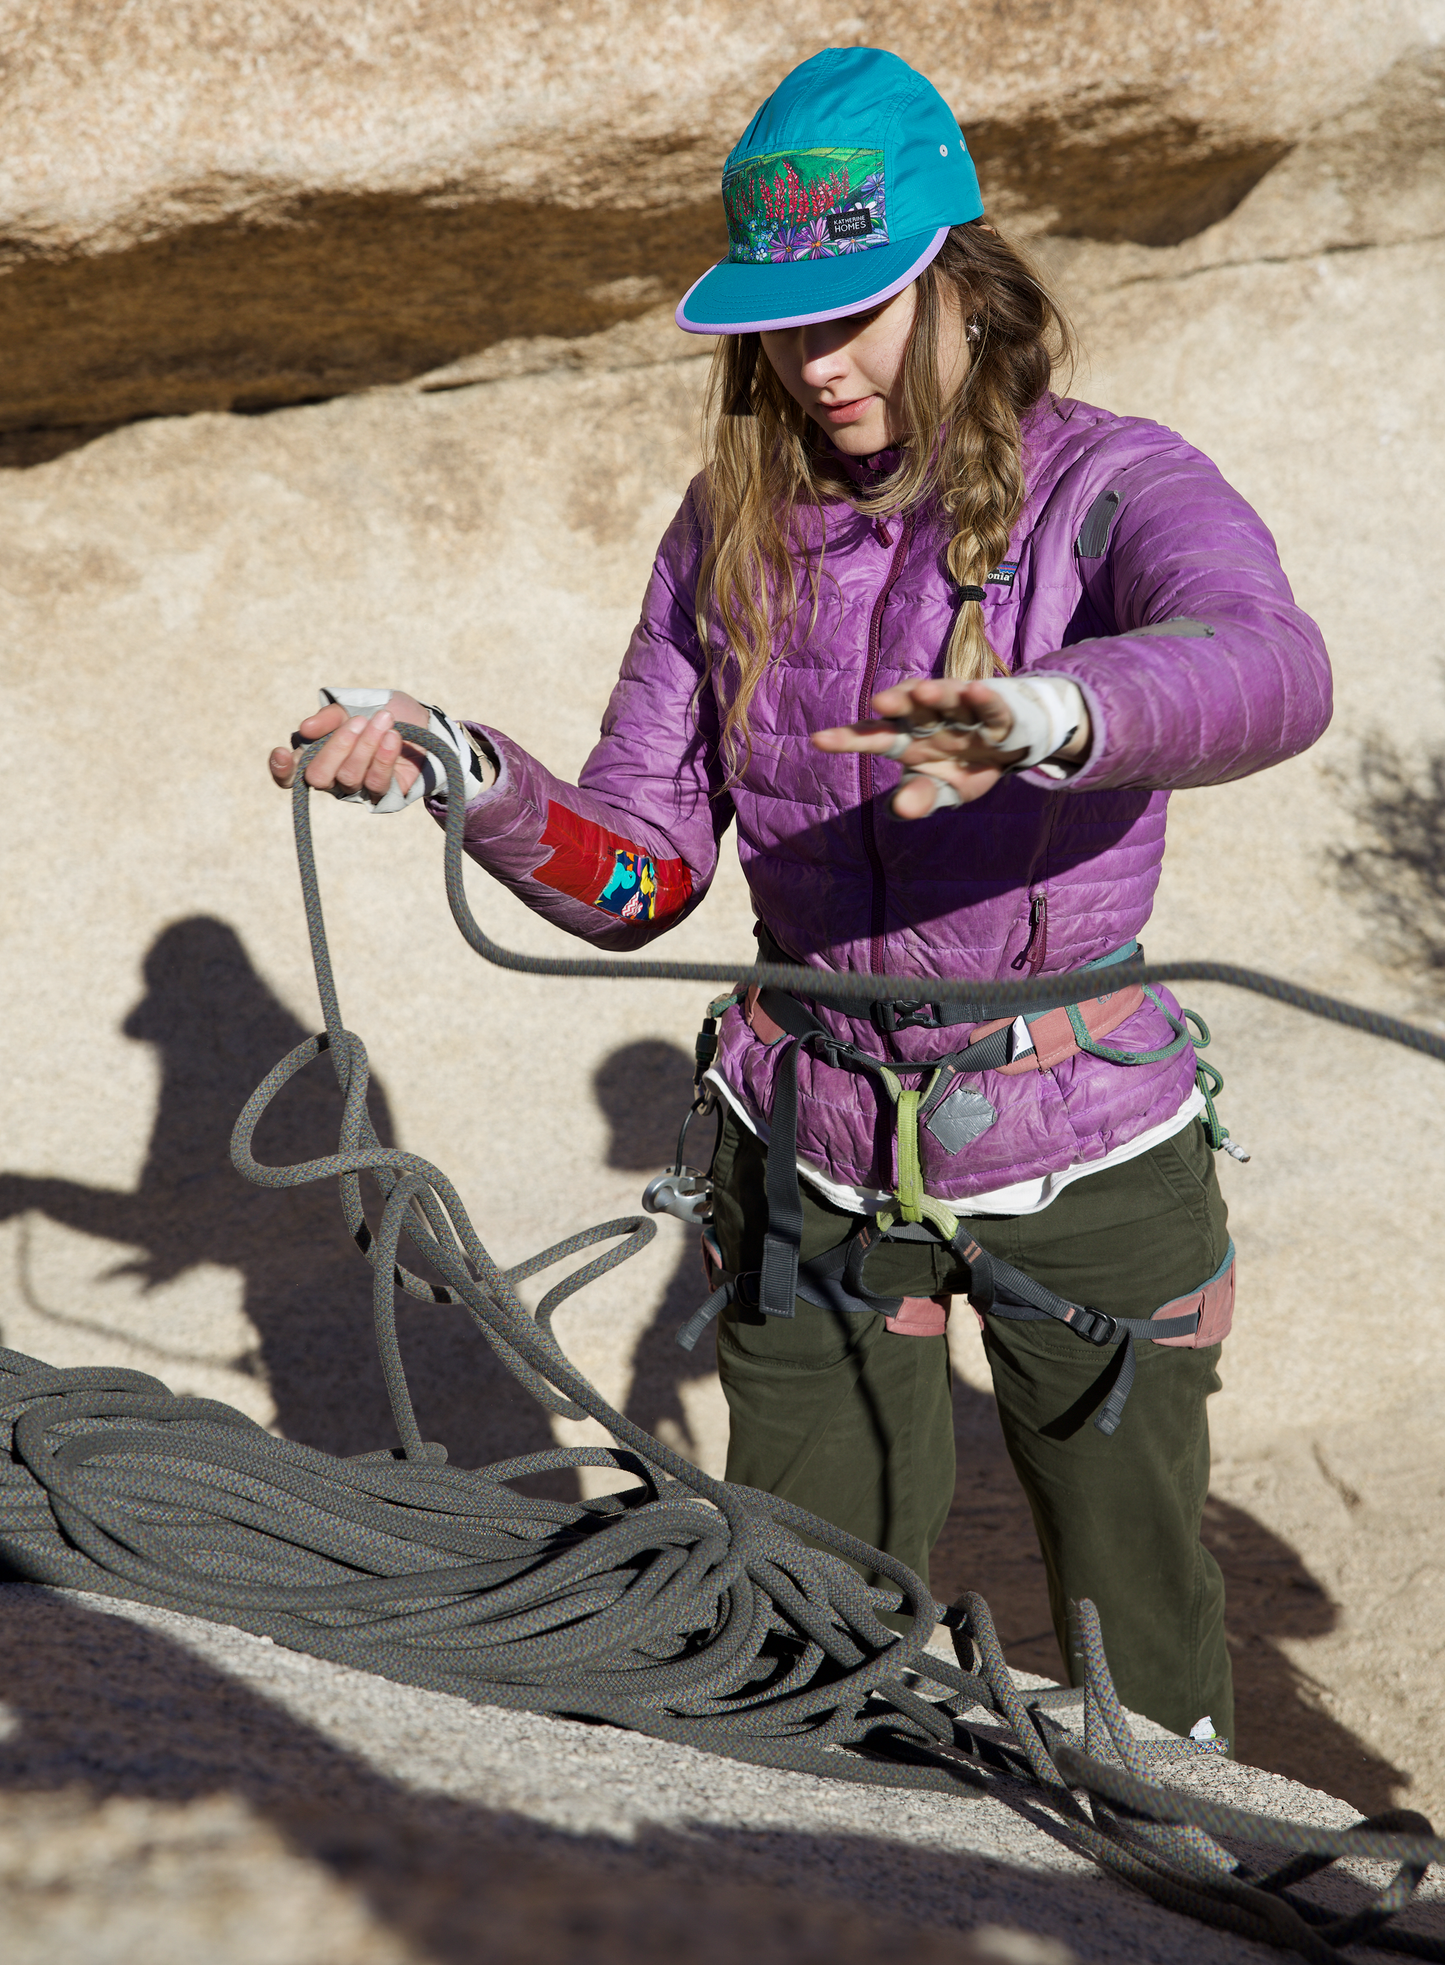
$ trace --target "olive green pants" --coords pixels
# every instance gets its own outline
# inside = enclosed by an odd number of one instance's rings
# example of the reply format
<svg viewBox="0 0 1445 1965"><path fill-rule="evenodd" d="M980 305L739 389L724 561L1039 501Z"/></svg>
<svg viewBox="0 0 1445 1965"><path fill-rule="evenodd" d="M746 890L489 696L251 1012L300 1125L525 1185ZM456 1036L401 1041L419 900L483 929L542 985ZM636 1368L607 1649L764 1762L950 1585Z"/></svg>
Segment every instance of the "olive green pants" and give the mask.
<svg viewBox="0 0 1445 1965"><path fill-rule="evenodd" d="M1233 1691L1223 1626L1223 1579L1198 1537L1210 1477L1206 1398L1219 1388L1219 1346L1195 1350L1136 1343L1137 1375L1118 1431L1106 1438L1091 1424L1119 1369L1120 1348L1095 1349L1060 1325L988 1317L984 1334L1004 1440L1034 1516L1061 1654L1073 1666L1068 1606L1086 1596L1097 1605L1111 1668L1123 1702L1181 1733L1209 1713L1220 1736L1233 1738ZM929 1556L953 1502L955 1462L947 1339L890 1334L881 1315L834 1313L798 1299L791 1320L729 1305L718 1324L718 1365L732 1420L726 1478L779 1495L895 1556L927 1578ZM1138 1159L1074 1182L1037 1215L969 1218L969 1232L980 1245L1064 1296L1117 1316L1143 1316L1208 1280L1227 1253L1226 1211L1202 1128L1196 1124ZM714 1165L716 1233L729 1270L757 1270L766 1226L765 1149L729 1116ZM968 1271L940 1245L883 1242L867 1259L866 1287L885 1296L966 1293ZM802 1183L804 1261L847 1239L859 1220Z"/></svg>

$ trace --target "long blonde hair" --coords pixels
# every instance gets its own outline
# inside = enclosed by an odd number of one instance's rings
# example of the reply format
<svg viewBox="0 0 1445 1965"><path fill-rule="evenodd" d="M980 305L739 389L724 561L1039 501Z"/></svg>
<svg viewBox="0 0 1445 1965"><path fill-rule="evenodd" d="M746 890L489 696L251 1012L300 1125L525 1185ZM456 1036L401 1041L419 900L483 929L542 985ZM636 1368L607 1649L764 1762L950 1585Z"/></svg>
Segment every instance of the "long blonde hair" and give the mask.
<svg viewBox="0 0 1445 1965"><path fill-rule="evenodd" d="M866 494L851 483L816 425L777 379L756 333L722 337L714 354L705 409L703 504L705 546L695 598L698 630L724 711L720 743L732 778L751 751L749 707L767 666L795 635L805 591L810 599L809 633L816 622L825 547L808 548L795 522L799 508L843 500L864 514L881 516L929 505L950 525L947 570L959 587L980 586L1003 557L1026 494L1019 419L1047 390L1056 365L1073 361L1075 341L1067 319L1024 254L978 220L952 228L942 248L918 279L915 317L902 366L900 461L893 473ZM957 610L946 653L945 675L966 680L990 674L999 664L985 634L981 604L964 599ZM967 326L968 366L960 386L946 399L939 373L939 337L947 313L956 307Z"/></svg>

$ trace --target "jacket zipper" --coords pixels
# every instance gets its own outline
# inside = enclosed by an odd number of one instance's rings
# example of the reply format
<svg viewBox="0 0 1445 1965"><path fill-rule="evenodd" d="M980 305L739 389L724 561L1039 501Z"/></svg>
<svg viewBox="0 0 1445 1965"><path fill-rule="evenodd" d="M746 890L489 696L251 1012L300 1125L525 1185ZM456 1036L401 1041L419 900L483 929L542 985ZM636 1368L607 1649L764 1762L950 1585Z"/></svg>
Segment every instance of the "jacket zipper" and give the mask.
<svg viewBox="0 0 1445 1965"><path fill-rule="evenodd" d="M1047 893L1041 891L1031 898L1029 918L1029 934L1025 946L1009 965L1016 971L1026 968L1031 976L1038 973L1047 959Z"/></svg>
<svg viewBox="0 0 1445 1965"><path fill-rule="evenodd" d="M872 872L870 972L884 973L884 928L886 917L886 878L877 843L873 804L875 790L873 753L859 753L859 791L863 843ZM911 541L913 522L911 514L905 520L887 575L871 613L865 666L858 702L857 721L867 720L880 660L882 615L888 599L904 565Z"/></svg>

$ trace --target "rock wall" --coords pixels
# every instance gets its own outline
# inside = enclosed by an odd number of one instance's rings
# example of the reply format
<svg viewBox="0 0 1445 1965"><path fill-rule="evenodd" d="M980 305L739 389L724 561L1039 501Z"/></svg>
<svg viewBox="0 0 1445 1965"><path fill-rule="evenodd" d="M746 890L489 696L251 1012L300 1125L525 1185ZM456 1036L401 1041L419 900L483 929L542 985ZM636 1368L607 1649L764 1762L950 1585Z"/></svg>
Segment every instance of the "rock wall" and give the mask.
<svg viewBox="0 0 1445 1965"><path fill-rule="evenodd" d="M830 42L891 46L936 79L968 129L994 209L1056 234L1158 246L1177 243L1223 217L1308 130L1347 107L1426 35L1431 0L1323 0L1306 12L1281 0L1167 0L1144 17L1109 0L1036 0L1008 6L881 1L844 16L821 0L780 11L757 0L692 0L663 12L648 0L582 0L571 6L400 0L326 9L307 0L143 0L118 12L68 0L7 0L0 7L0 74L6 137L0 171L0 429L91 426L148 415L293 403L416 375L504 339L598 332L680 292L723 248L716 184L723 156L757 101L794 62Z"/></svg>
<svg viewBox="0 0 1445 1965"><path fill-rule="evenodd" d="M1315 752L1250 782L1179 797L1150 955L1230 958L1440 1024L1439 784L1445 782L1438 489L1445 452L1445 77L1428 10L1336 4L1305 17L1239 0L1136 15L1110 6L874 8L849 19L700 6L647 23L643 9L401 9L13 10L7 31L6 364L0 375L0 650L13 729L40 736L13 766L6 821L6 1070L0 1083L0 1342L64 1363L121 1362L239 1405L294 1436L346 1453L390 1437L370 1340L369 1282L326 1191L281 1198L242 1190L225 1160L233 1114L259 1077L317 1021L285 808L265 780L264 755L327 683L395 681L495 720L568 773L588 751L657 539L692 469L705 353L670 327L670 298L707 251L716 165L743 113L796 55L831 38L887 40L944 80L986 157L995 208L1031 234L1076 314L1090 358L1076 393L1172 424L1210 453L1271 523L1298 595L1323 624L1339 673L1336 724ZM1224 1171L1243 1271L1240 1321L1225 1356L1209 1534L1229 1580L1244 1754L1371 1809L1395 1800L1445 1814L1445 1740L1430 1683L1445 1614L1437 1552L1444 1398L1438 1066L1221 991L1188 991L1214 1025L1228 1121L1256 1159ZM687 987L538 984L482 969L443 910L437 836L418 812L382 823L326 802L315 818L343 1007L371 1048L382 1127L450 1172L504 1261L626 1210L669 1152L700 1001ZM668 1222L645 1255L564 1308L558 1330L611 1397L708 1465L719 1466L726 1418L714 1376L670 1341L699 1292L688 1238ZM1002 1449L981 1353L956 1329L961 1481L935 1584L989 1595L1015 1664L1056 1673L1036 1552ZM405 1339L425 1428L465 1464L550 1444L550 1428L445 1315L413 1309ZM730 860L704 910L668 943L679 956L748 951L748 900ZM320 1074L260 1141L277 1160L322 1150L337 1112ZM477 874L473 902L493 933L531 948L551 934ZM1361 745L1387 724L1398 762L1366 780ZM1171 181L1147 159L1203 158ZM229 406L332 397L250 416ZM1347 852L1374 880L1341 884Z"/></svg>

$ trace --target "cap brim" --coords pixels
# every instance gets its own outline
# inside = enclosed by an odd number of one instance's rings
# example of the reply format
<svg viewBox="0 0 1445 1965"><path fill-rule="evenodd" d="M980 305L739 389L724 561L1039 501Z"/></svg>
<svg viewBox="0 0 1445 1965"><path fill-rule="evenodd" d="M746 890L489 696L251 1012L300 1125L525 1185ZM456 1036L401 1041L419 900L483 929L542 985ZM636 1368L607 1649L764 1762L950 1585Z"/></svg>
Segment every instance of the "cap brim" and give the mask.
<svg viewBox="0 0 1445 1965"><path fill-rule="evenodd" d="M693 284L675 311L676 324L686 332L714 335L759 332L810 324L880 304L905 288L937 255L949 233L947 227L857 253L778 263L718 263Z"/></svg>

